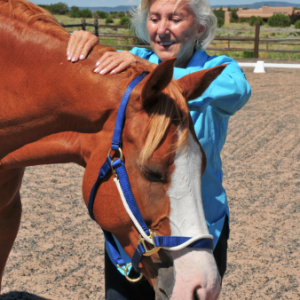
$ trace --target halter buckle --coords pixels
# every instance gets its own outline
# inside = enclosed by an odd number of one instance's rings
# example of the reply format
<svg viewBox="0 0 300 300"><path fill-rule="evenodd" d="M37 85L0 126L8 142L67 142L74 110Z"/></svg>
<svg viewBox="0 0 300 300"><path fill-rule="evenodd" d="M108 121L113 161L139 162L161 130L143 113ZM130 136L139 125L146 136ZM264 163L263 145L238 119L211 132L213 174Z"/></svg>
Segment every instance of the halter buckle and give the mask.
<svg viewBox="0 0 300 300"><path fill-rule="evenodd" d="M118 264L117 263L117 267L123 271L125 275L125 278L129 281L134 283L138 282L142 279L143 275L142 272L138 278L130 278L128 275L128 270L131 265L132 267L132 263L127 264L125 267L123 267Z"/></svg>
<svg viewBox="0 0 300 300"><path fill-rule="evenodd" d="M153 233L149 228L149 235L148 237L152 240L153 244L153 248L152 249L148 249L146 244L145 242L146 240L142 237L140 235L140 239L138 241L139 245L141 243L143 246L145 253L142 255L149 257L147 256L152 256L152 255L157 253L161 248L162 247L157 247L155 241L154 237L158 236L157 235L154 231Z"/></svg>
<svg viewBox="0 0 300 300"><path fill-rule="evenodd" d="M114 176L114 177L118 179L118 176L115 170L114 169L112 163L113 165L113 159L111 162L111 169ZM119 146L118 151L119 153L119 157L122 161L123 159L123 153L121 148ZM110 157L110 156L112 149L109 149L108 153L108 157ZM115 149L114 151L116 151Z"/></svg>

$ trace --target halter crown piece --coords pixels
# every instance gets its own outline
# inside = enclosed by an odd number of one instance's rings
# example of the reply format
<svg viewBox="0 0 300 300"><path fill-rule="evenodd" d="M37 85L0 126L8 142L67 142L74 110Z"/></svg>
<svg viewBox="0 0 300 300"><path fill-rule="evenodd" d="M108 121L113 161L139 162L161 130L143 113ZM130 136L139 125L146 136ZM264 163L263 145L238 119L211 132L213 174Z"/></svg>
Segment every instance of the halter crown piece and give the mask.
<svg viewBox="0 0 300 300"><path fill-rule="evenodd" d="M130 265L140 274L138 266L144 256L150 256L156 253L162 248L169 251L177 251L186 247L191 248L214 249L213 238L210 234L193 237L158 236L148 228L143 218L132 193L128 177L123 159L122 146L122 134L124 123L126 109L132 90L147 75L143 73L131 82L123 95L117 116L113 137L111 144L111 148L108 153L108 157L100 169L98 177L93 187L89 198L88 209L91 218L95 220L93 213L93 206L96 194L103 178L112 170L114 177L114 181L118 189L124 206L140 235L139 243L132 258L132 263L127 265L122 258L112 234L104 230L104 234L112 254L115 266L123 270L127 279L132 282L137 282L142 278L142 274L136 279L129 278L129 269ZM119 152L120 157L114 161L110 155L112 150ZM145 242L152 244L151 249L148 248Z"/></svg>

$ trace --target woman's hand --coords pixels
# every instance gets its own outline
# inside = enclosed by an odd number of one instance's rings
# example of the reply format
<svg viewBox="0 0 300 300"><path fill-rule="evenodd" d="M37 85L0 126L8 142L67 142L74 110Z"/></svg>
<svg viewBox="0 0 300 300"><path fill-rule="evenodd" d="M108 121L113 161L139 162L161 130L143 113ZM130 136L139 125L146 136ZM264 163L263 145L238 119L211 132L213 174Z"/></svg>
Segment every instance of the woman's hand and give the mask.
<svg viewBox="0 0 300 300"><path fill-rule="evenodd" d="M127 51L117 52L112 52L108 51L104 53L104 54L99 60L96 64L96 68L93 72L103 75L110 73L111 74L116 74L121 72L128 68L129 66L138 64L142 64L151 66L155 66L155 64L151 63L146 60L139 57Z"/></svg>
<svg viewBox="0 0 300 300"><path fill-rule="evenodd" d="M67 56L69 61L76 62L76 61L85 59L93 47L99 43L99 41L98 37L91 33L87 31L79 30L81 31L74 31L70 37L67 49Z"/></svg>

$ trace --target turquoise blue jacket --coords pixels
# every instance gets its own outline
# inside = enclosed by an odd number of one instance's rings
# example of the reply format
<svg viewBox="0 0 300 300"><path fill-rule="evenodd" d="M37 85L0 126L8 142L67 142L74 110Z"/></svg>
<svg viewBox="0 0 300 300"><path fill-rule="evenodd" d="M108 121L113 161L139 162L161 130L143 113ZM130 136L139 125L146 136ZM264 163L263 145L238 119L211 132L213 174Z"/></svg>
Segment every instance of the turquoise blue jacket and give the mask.
<svg viewBox="0 0 300 300"><path fill-rule="evenodd" d="M206 91L198 98L188 102L188 105L198 139L205 151L207 158L207 166L202 178L202 198L206 221L210 232L213 236L215 245L216 245L223 227L226 214L229 221L229 211L226 193L222 183L223 172L220 154L226 139L229 118L246 104L251 94L251 88L245 77L244 73L235 60L226 56L210 56L204 51L196 51L188 64L186 68L174 68L173 79L178 79L186 75L203 69L207 69L213 67L223 64L227 64L227 66L219 76L214 80ZM130 52L153 63L159 64L160 61L158 57L153 51L142 48L133 48Z"/></svg>

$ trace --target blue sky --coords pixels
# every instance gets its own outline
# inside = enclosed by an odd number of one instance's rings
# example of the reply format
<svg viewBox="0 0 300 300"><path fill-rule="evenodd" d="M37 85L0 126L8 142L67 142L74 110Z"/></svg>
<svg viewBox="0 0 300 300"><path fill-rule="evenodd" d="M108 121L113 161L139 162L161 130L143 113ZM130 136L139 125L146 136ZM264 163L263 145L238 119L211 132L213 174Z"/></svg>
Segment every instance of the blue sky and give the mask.
<svg viewBox="0 0 300 300"><path fill-rule="evenodd" d="M32 2L36 4L48 4L60 2L63 2L71 6L75 5L76 6L94 7L101 6L107 6L112 7L120 5L137 5L139 2L139 0L32 0L29 2ZM260 2L262 0L257 0L253 1L249 0L230 0L226 1L222 0L210 0L210 4L213 5L219 5L226 6L232 4L232 5L245 4L251 4L256 2ZM281 0L279 1L286 2L295 3L299 3L299 0Z"/></svg>

